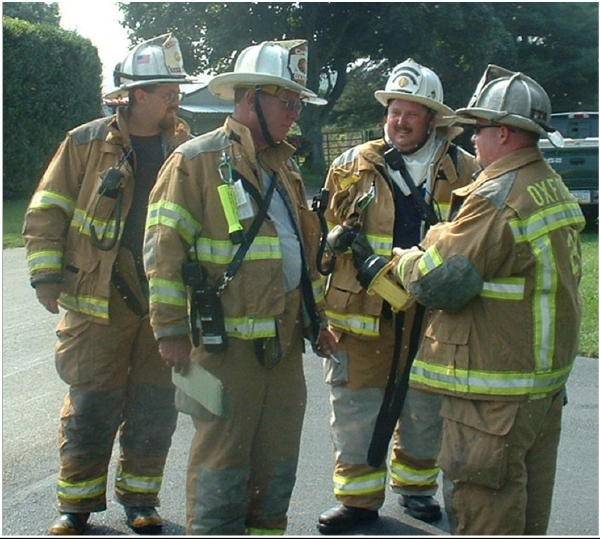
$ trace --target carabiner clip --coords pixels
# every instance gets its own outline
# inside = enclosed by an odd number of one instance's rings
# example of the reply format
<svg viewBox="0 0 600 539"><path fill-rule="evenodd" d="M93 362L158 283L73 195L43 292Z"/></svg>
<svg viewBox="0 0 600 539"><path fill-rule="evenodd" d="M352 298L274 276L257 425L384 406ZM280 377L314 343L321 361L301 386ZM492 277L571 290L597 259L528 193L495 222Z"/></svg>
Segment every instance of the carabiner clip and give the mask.
<svg viewBox="0 0 600 539"><path fill-rule="evenodd" d="M218 166L218 172L222 182L226 184L232 184L233 182L232 169L231 160L228 154L224 150L222 156L222 160Z"/></svg>

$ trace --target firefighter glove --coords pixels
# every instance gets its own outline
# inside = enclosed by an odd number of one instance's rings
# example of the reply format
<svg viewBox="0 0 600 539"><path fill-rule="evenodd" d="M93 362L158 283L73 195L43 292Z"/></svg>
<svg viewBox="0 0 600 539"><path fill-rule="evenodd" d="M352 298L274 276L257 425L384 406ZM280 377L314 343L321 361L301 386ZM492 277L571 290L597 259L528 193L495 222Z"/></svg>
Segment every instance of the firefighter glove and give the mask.
<svg viewBox="0 0 600 539"><path fill-rule="evenodd" d="M363 232L357 232L352 242L351 247L354 265L358 270L362 267L366 259L375 253L374 252L368 240Z"/></svg>

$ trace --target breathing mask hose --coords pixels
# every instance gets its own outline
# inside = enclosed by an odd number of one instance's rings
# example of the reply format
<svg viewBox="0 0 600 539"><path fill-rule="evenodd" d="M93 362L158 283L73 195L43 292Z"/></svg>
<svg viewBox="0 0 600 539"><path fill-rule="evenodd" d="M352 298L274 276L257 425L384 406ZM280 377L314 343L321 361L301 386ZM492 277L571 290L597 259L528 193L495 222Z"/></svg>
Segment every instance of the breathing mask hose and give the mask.
<svg viewBox="0 0 600 539"><path fill-rule="evenodd" d="M329 201L329 190L323 187L318 194L313 197L312 206L312 210L316 212L319 220L321 232L321 236L319 248L317 254L316 263L318 271L325 276L329 275L333 272L335 265L335 253L332 253L331 259L326 267L323 263L323 259L328 245L327 241L328 233L328 228L324 213Z"/></svg>

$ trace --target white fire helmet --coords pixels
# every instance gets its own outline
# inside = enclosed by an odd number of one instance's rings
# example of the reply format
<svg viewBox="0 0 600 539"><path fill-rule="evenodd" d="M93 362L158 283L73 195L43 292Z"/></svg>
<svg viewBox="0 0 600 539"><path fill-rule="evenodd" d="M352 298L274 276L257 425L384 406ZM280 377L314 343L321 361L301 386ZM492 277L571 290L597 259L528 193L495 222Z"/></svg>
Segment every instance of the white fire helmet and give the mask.
<svg viewBox="0 0 600 539"><path fill-rule="evenodd" d="M208 84L208 88L215 96L228 100L233 100L235 87L253 87L267 85L274 85L298 93L303 101L317 105L325 105L327 101L319 97L313 92L306 88L308 52L307 41L299 39L283 41L268 41L255 45L250 46L241 51L235 63L233 72L226 73L215 76Z"/></svg>
<svg viewBox="0 0 600 539"><path fill-rule="evenodd" d="M198 81L186 74L183 66L182 55L177 38L168 33L140 43L130 50L124 60L116 65L114 72L114 83L118 88L105 96L106 99L117 99L127 97L129 89L134 87L159 83L193 83Z"/></svg>
<svg viewBox="0 0 600 539"><path fill-rule="evenodd" d="M390 100L399 99L419 103L433 110L443 116L452 116L455 112L443 103L444 96L442 84L436 73L431 69L416 62L411 57L393 68L389 76L384 90L374 91L375 98L386 108Z"/></svg>
<svg viewBox="0 0 600 539"><path fill-rule="evenodd" d="M520 72L514 72L490 63L486 69L475 90L467 106L456 111L458 121L464 123L475 123L475 119L482 119L536 133L542 136L547 136L554 145L561 146L562 138L559 132L549 125L551 110L550 100L544 88L530 77Z"/></svg>

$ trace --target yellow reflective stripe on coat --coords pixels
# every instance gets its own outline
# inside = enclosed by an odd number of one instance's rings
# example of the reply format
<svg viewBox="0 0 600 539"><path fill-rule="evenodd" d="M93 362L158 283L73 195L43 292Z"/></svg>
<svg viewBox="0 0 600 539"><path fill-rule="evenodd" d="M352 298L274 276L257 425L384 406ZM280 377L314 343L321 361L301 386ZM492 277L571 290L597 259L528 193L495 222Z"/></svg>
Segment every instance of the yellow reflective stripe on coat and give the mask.
<svg viewBox="0 0 600 539"><path fill-rule="evenodd" d="M180 205L166 200L160 200L149 205L147 214L146 229L149 229L155 226L162 225L176 230L188 244L192 244L194 237L198 235L201 230L201 224L195 219L194 219L190 212Z"/></svg>
<svg viewBox="0 0 600 539"><path fill-rule="evenodd" d="M443 259L436 246L432 246L425 251L419 261L418 266L420 272L422 276L424 276L434 269L442 265Z"/></svg>
<svg viewBox="0 0 600 539"><path fill-rule="evenodd" d="M420 469L414 468L396 460L392 460L390 463L390 474L392 478L403 486L435 486L437 483L437 476L441 468L437 467Z"/></svg>
<svg viewBox="0 0 600 539"><path fill-rule="evenodd" d="M95 479L75 482L70 482L59 479L57 482L57 493L59 497L67 500L88 499L104 495L106 491L107 479L107 475L106 474Z"/></svg>
<svg viewBox="0 0 600 539"><path fill-rule="evenodd" d="M88 315L107 320L109 319L108 299L90 296L75 296L62 292L58 301L64 308Z"/></svg>
<svg viewBox="0 0 600 539"><path fill-rule="evenodd" d="M153 277L148 280L149 288L149 302L153 304L159 303L176 306L183 307L187 306L187 293L186 288L181 280L170 280Z"/></svg>
<svg viewBox="0 0 600 539"><path fill-rule="evenodd" d="M160 491L163 476L140 476L120 471L117 475L115 480L116 486L130 492L156 494Z"/></svg>
<svg viewBox="0 0 600 539"><path fill-rule="evenodd" d="M93 218L84 210L80 209L76 209L70 224L70 226L85 235L91 235L91 227L93 223L95 231L97 237L105 239L114 239L116 235L119 224L119 220L116 219L104 220Z"/></svg>
<svg viewBox="0 0 600 539"><path fill-rule="evenodd" d="M552 248L552 244L549 234L558 229L575 224L584 225L585 221L578 204L574 201L546 208L535 213L526 219L512 219L509 224L516 243L526 242L530 244L532 252L536 260L536 277L532 300L533 310L534 348L536 371L551 370L555 347L556 325L556 296L558 292L558 278L555 255Z"/></svg>
<svg viewBox="0 0 600 539"><path fill-rule="evenodd" d="M376 493L385 490L386 472L382 470L354 477L346 477L335 473L333 474L334 492L335 495L362 495Z"/></svg>
<svg viewBox="0 0 600 539"><path fill-rule="evenodd" d="M526 219L514 219L508 222L516 243L530 242L553 231L563 227L575 224L581 225L585 225L585 219L577 202L570 202L549 207L535 213Z"/></svg>
<svg viewBox="0 0 600 539"><path fill-rule="evenodd" d="M410 375L411 382L415 382L433 388L467 394L497 396L532 396L552 393L560 389L565 385L573 364L557 370L537 373L486 371L461 369L450 366L437 365L417 359L413 362Z"/></svg>
<svg viewBox="0 0 600 539"><path fill-rule="evenodd" d="M331 326L335 327L341 330L365 336L379 336L379 318L374 316L341 313L330 310L326 310L326 315Z"/></svg>
<svg viewBox="0 0 600 539"><path fill-rule="evenodd" d="M32 209L46 209L52 207L60 207L68 216L72 215L75 205L75 199L56 192L43 190L34 193L29 208Z"/></svg>
<svg viewBox="0 0 600 539"><path fill-rule="evenodd" d="M484 282L480 296L491 299L510 300L521 300L524 298L525 286L525 277L508 277L506 278L502 278L494 279L490 281Z"/></svg>
<svg viewBox="0 0 600 539"><path fill-rule="evenodd" d="M199 262L210 262L216 264L227 264L231 262L240 246L239 244L234 244L228 240L216 240L204 237L199 237L196 242L196 249L192 246L189 250L193 260L197 257ZM243 260L277 260L282 259L282 254L280 242L278 237L270 236L256 236L245 255Z"/></svg>
<svg viewBox="0 0 600 539"><path fill-rule="evenodd" d="M389 257L392 251L393 245L393 237L389 235L383 235L367 234L366 236L369 242L375 253L384 256Z"/></svg>
<svg viewBox="0 0 600 539"><path fill-rule="evenodd" d="M225 326L227 334L233 337L245 340L272 337L276 336L276 325L275 318L271 317L260 318L242 317L225 317Z"/></svg>
<svg viewBox="0 0 600 539"><path fill-rule="evenodd" d="M27 261L30 274L43 271L61 271L63 266L63 253L59 250L42 250L29 253L27 256Z"/></svg>

